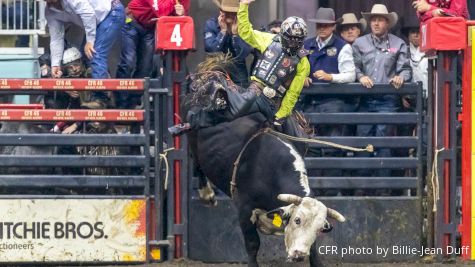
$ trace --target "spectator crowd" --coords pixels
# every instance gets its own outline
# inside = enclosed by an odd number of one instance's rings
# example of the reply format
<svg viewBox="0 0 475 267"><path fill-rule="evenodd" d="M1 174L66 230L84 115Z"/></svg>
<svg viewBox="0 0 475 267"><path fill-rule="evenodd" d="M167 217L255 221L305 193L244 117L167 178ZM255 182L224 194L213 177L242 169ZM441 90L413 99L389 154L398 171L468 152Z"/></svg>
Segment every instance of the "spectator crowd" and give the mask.
<svg viewBox="0 0 475 267"><path fill-rule="evenodd" d="M265 35L252 30L246 22L247 7L254 0L213 0L218 9L216 15L205 22L203 35L205 51L209 53L224 53L232 56L237 71L231 77L236 84L243 87L251 87L267 96L281 93L282 101L267 103L274 111L270 119L279 124L295 107L306 112L326 113L343 112L396 112L413 108L411 99L392 94L357 98L328 94L324 96L300 95L301 91L313 83L330 83L339 84L356 82L369 89L376 84L391 84L396 90L408 82L421 82L426 97L428 88L428 59L420 49L419 23L435 17L450 16L468 17L467 0L415 0L413 4L414 10L406 12L402 21L383 4L375 4L370 11L364 10L361 14L347 13L337 17L333 9L321 7L316 12L315 17L305 22L301 18L291 17L283 22L276 20L269 23ZM116 78L141 78L150 76L153 69L155 21L162 16L189 16L190 0L131 0L125 8L120 0L47 0L45 14L50 35L50 57L44 56L40 59L42 77L74 77L99 79L110 78L108 62L113 45L121 39L121 51ZM124 108L134 108L141 105L139 96L124 91L113 95L95 91L85 96L74 91L48 97L44 104L54 107L100 109L111 107ZM358 125L354 128L338 125L317 125L316 134L326 136L393 136L398 130L393 125ZM64 37L71 23L84 29L85 34L81 47L72 47ZM287 55L290 60L289 69L275 69L276 73L265 72L278 61L272 59L275 53ZM80 124L56 125L55 130L70 133L76 131ZM329 149L312 153L334 156L343 156L341 151ZM402 26L402 37L390 33L399 22ZM391 152L387 149L379 149L375 153L382 157L390 156ZM307 24L316 29L316 36L307 37ZM281 51L272 45L280 41ZM253 56L255 60L249 66L248 59ZM382 172L379 176L390 176Z"/></svg>

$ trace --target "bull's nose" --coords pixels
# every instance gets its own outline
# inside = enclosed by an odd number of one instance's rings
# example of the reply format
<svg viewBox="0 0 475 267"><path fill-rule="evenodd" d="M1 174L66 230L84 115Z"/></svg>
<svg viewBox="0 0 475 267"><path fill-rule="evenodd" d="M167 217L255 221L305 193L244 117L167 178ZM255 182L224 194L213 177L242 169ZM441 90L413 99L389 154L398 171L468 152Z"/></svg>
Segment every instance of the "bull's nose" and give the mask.
<svg viewBox="0 0 475 267"><path fill-rule="evenodd" d="M306 254L306 253L296 250L287 257L287 262L299 262L303 261Z"/></svg>

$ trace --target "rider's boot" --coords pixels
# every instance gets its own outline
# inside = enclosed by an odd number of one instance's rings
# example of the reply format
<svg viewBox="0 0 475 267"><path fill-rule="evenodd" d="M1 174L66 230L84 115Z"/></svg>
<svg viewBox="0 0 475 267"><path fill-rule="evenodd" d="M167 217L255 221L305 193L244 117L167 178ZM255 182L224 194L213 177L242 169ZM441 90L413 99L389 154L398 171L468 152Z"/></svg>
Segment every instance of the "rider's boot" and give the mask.
<svg viewBox="0 0 475 267"><path fill-rule="evenodd" d="M191 124L189 123L180 123L182 124L177 124L168 128L168 130L173 137L179 136L191 131Z"/></svg>

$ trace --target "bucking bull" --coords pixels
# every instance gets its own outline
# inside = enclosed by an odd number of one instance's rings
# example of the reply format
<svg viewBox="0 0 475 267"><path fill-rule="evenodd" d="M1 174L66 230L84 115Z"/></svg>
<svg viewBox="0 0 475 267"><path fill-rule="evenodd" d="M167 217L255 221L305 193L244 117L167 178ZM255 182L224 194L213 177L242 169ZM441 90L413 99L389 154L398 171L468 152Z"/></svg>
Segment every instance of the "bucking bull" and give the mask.
<svg viewBox="0 0 475 267"><path fill-rule="evenodd" d="M309 186L304 160L293 144L263 129L269 125L263 115L257 112L242 116L232 121L225 121L228 107L214 112L219 123L214 126L188 132L188 139L193 157L203 174L218 188L232 197L237 208L240 226L244 237L246 250L248 255L248 266L257 266L257 256L260 244L259 232L266 234L283 234L284 238L288 261L300 261L310 255L310 266L322 266L316 251L316 238L318 234L332 230L329 218L344 222L344 216L317 200ZM190 93L184 96L182 110L184 115L215 105L225 106L228 93L238 93L245 90L234 85L227 76L234 73L228 69L225 60L217 64L204 63L199 66L198 73L191 76ZM199 185L208 185L204 188L200 188L200 196L210 201L214 201L214 195L210 184L201 180Z"/></svg>

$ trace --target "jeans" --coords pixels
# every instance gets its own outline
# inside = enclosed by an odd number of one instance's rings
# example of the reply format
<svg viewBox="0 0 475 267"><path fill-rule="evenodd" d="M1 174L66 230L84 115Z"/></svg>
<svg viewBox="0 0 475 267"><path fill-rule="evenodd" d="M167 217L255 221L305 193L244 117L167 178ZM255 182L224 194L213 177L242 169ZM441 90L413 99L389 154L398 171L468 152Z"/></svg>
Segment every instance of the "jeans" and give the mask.
<svg viewBox="0 0 475 267"><path fill-rule="evenodd" d="M28 11L28 6L27 2L23 1L15 1L15 3L9 2L8 8L4 5L2 5L2 19L1 23L6 25L8 21L8 29L27 29L29 24ZM17 37L17 39L15 43L15 47L29 47L29 36L22 35Z"/></svg>
<svg viewBox="0 0 475 267"><path fill-rule="evenodd" d="M145 29L140 24L135 21L125 24L122 28L122 46L120 62L118 66L117 74L117 78L139 78L150 77L153 69L154 45L154 35L155 33L153 29ZM116 94L116 104L118 108L132 108L136 105L140 105L140 94L119 91Z"/></svg>
<svg viewBox="0 0 475 267"><path fill-rule="evenodd" d="M108 67L108 56L114 43L120 38L120 31L125 21L125 13L123 5L119 2L115 4L113 3L111 10L107 16L96 28L96 38L94 48L96 52L91 60L92 76L93 79L102 79L109 78ZM92 99L94 100L99 99L106 100L108 96L103 92L92 92Z"/></svg>
<svg viewBox="0 0 475 267"><path fill-rule="evenodd" d="M363 125L357 125L357 136L395 136L397 128L393 125L381 124L374 125L367 124ZM371 101L366 101L360 105L359 112L377 112L381 113L392 112L397 112L399 108L397 104L392 101L380 101L375 100ZM371 173L381 177L388 177L391 175L391 171L388 169L382 169L375 172L372 172L368 170L363 170L358 172L360 176L370 176ZM376 149L374 153L377 157L391 157L391 150L387 148L381 149ZM367 152L360 152L356 154L359 157L368 157L371 155Z"/></svg>

